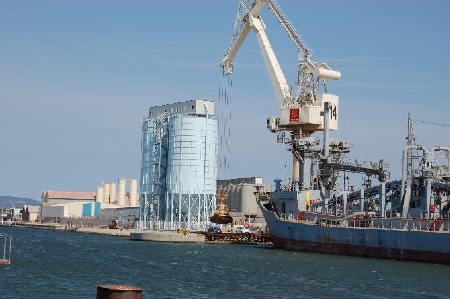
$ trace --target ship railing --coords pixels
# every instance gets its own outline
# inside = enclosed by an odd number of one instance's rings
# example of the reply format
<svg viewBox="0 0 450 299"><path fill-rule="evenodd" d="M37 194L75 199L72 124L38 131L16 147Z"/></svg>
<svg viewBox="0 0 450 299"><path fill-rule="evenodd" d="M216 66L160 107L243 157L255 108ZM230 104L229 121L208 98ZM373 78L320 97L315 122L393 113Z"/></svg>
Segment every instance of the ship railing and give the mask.
<svg viewBox="0 0 450 299"><path fill-rule="evenodd" d="M368 218L347 218L336 219L328 218L319 218L314 221L318 226L335 227L352 227L364 229L365 228L373 228L385 230L397 230L420 231L450 232L450 219L415 219L393 218L386 218L380 219L368 217Z"/></svg>
<svg viewBox="0 0 450 299"><path fill-rule="evenodd" d="M429 231L450 232L450 219L433 219L425 218L415 219L393 218L385 218L383 219L374 219L374 227L376 228L390 230Z"/></svg>

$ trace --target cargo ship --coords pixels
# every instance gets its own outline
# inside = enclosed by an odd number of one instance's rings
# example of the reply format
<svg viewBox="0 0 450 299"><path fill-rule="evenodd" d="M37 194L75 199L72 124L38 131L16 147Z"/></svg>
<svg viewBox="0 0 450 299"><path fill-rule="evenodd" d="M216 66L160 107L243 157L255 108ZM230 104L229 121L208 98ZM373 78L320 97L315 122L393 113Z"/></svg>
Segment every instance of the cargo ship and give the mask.
<svg viewBox="0 0 450 299"><path fill-rule="evenodd" d="M275 180L275 190L269 194L256 190L257 199L271 233L274 245L279 248L317 252L450 264L450 233L448 213L450 205L450 151L448 147L434 147L429 150L416 143L412 128L412 118L408 116L408 137L403 153L401 180L389 181L388 165L382 160L368 164L349 161L346 157L351 148L346 141L330 138L329 132L338 130L340 112L338 95L328 93L327 80L339 80L342 74L325 63L311 59L313 54L275 0L241 0L236 18L231 40L226 52L220 63L224 77L234 74L235 57L249 33L255 33L275 94L279 110L279 116L268 118L266 123L268 131L277 134L277 143L285 144L292 155L292 178L282 186L281 180ZM266 4L298 50L297 68L292 86L288 84L268 37L260 12ZM363 175L362 187L348 186L348 178L350 176ZM313 135L317 132L324 132L321 140ZM229 101L224 91L225 102Z"/></svg>
<svg viewBox="0 0 450 299"><path fill-rule="evenodd" d="M408 134L403 152L401 180L387 181L388 174L383 161L366 168L360 165L352 165L332 159L317 161L319 166L317 172L311 171L312 186L303 189L301 180L282 185L280 180L276 180L275 191L265 194L257 193L257 199L272 236L274 246L281 249L333 254L446 264L450 264L450 223L449 219L450 197L450 148L437 146L429 150L416 143L412 128L412 118L408 115ZM342 171L363 173L366 177L366 184L359 190L348 189L338 192L336 179ZM341 143L341 151L348 152Z"/></svg>

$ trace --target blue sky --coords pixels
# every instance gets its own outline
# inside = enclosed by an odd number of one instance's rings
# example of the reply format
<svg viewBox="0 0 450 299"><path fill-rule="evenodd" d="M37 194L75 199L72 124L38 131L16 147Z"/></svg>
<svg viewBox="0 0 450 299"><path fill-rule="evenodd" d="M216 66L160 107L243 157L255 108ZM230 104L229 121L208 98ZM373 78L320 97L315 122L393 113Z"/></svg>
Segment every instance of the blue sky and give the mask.
<svg viewBox="0 0 450 299"><path fill-rule="evenodd" d="M218 90L223 81L219 63L229 43L239 1L114 1L109 0L71 1L66 0L14 1L0 0L0 194L38 199L43 190L93 191L103 180L115 181L119 178L139 178L141 121L150 106L196 99L218 100ZM340 131L332 136L348 140L354 147L354 157L361 161L376 161L383 157L391 166L393 178L399 178L401 153L405 141L407 113L411 113L414 119L445 124L450 124L450 0L394 1L300 1L278 0L279 4L313 53L313 60L323 61L342 73L342 79L328 84L329 92L340 96ZM254 34L250 33L236 58L230 109L231 113L230 168L223 173L228 177L262 176L269 184L276 176L286 180L290 175L290 155L265 128L266 117L278 115L278 107ZM289 83L293 79L297 58L296 49L268 9L264 9L262 15L267 27L268 35ZM450 146L450 127L428 125L422 122L414 122L415 132L420 143L429 148L435 145Z"/></svg>

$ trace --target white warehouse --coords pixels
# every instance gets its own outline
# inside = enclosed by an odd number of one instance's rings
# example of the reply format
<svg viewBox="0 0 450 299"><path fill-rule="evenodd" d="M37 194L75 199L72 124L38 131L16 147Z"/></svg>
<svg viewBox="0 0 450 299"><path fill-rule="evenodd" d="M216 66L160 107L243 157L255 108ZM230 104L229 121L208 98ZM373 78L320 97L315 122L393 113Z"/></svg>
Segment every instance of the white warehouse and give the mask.
<svg viewBox="0 0 450 299"><path fill-rule="evenodd" d="M184 102L150 108L148 116L143 121L142 134L141 188L141 203L140 224L141 228L175 229L179 228L204 229L209 222L209 218L217 206L215 198L218 161L218 122L214 116L214 102L205 100L192 100Z"/></svg>

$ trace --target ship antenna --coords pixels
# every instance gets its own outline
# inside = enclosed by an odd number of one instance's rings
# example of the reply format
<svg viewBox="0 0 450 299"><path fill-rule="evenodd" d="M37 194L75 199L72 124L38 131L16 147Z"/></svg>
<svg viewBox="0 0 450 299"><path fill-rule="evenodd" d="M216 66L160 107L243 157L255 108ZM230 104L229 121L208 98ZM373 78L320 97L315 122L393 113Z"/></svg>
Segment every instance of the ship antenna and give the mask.
<svg viewBox="0 0 450 299"><path fill-rule="evenodd" d="M408 113L408 134L406 138L408 146L414 144L415 144L415 138L413 130L412 122L412 118L410 113Z"/></svg>

